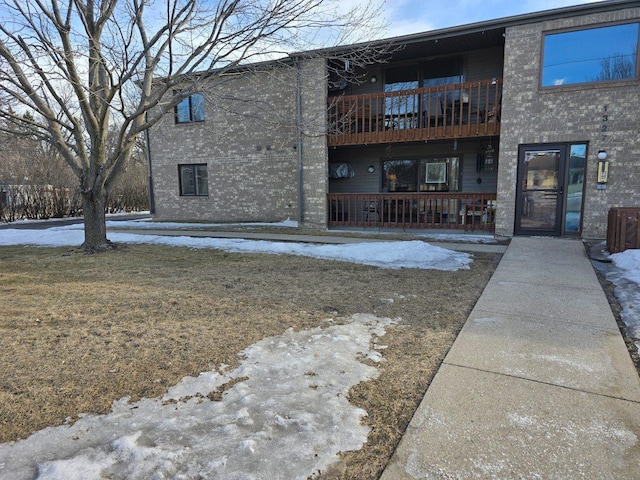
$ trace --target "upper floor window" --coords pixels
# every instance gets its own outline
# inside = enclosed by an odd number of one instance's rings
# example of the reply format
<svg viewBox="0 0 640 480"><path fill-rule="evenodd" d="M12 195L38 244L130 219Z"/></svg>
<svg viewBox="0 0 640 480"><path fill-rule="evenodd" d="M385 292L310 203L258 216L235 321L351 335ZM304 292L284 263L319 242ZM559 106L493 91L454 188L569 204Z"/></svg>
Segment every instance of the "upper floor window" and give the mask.
<svg viewBox="0 0 640 480"><path fill-rule="evenodd" d="M546 87L637 78L638 73L638 43L640 28L640 23L625 24L550 34L544 36L541 82L542 87Z"/></svg>
<svg viewBox="0 0 640 480"><path fill-rule="evenodd" d="M195 93L181 101L175 108L175 122L179 123L204 122L204 95L201 93Z"/></svg>
<svg viewBox="0 0 640 480"><path fill-rule="evenodd" d="M390 92L408 90L419 88L419 68L417 64L415 65L411 65L399 67L394 67L386 69L385 74L385 79L384 92Z"/></svg>
<svg viewBox="0 0 640 480"><path fill-rule="evenodd" d="M436 59L425 62L422 66L422 86L427 87L434 87L444 85L459 83L463 83L463 66L461 57L449 57L441 59Z"/></svg>
<svg viewBox="0 0 640 480"><path fill-rule="evenodd" d="M178 166L179 168L180 196L208 196L208 185L207 164L183 164Z"/></svg>

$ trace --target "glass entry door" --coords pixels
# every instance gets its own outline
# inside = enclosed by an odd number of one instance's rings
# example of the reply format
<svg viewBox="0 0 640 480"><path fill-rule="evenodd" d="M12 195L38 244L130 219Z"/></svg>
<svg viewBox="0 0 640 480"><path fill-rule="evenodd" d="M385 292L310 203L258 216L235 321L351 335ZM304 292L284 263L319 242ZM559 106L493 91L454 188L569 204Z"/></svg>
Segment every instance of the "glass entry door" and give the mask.
<svg viewBox="0 0 640 480"><path fill-rule="evenodd" d="M528 145L520 147L518 161L518 176L515 227L515 234L562 235L580 235L582 223L587 152L587 143L577 143Z"/></svg>
<svg viewBox="0 0 640 480"><path fill-rule="evenodd" d="M515 234L537 234L560 235L562 226L562 208L564 204L564 192L565 148L549 146L544 148L521 148L519 156L518 175L517 210L515 230Z"/></svg>

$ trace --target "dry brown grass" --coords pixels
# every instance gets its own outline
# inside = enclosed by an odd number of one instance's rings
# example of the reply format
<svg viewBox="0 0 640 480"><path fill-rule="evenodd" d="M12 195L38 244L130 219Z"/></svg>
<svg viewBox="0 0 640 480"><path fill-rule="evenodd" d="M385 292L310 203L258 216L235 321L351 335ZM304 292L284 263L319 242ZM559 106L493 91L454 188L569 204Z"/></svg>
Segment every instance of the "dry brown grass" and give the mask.
<svg viewBox="0 0 640 480"><path fill-rule="evenodd" d="M43 427L61 424L83 412L107 413L113 401L125 396L135 399L159 396L186 375L195 375L223 364L236 365L239 351L264 337L280 334L289 328L304 329L321 325L326 318L362 313L404 319L399 325L390 329L384 339L384 362L378 379L355 386L350 393L351 402L367 410L372 431L363 450L344 454L340 479L376 479L392 453L435 372L497 264L498 255L477 254L470 271L446 272L413 269L387 270L353 264L300 257L257 254L229 254L218 251L156 246L130 246L98 255L88 255L63 249L0 247L0 435L1 442L23 438Z"/></svg>

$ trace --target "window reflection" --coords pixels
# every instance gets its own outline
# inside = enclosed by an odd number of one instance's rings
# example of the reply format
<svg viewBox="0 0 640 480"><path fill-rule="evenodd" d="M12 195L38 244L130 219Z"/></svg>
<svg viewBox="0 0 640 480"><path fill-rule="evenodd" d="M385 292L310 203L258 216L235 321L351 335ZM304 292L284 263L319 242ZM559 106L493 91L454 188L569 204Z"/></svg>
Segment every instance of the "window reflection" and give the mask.
<svg viewBox="0 0 640 480"><path fill-rule="evenodd" d="M208 185L207 164L183 164L178 166L179 170L180 196L208 196Z"/></svg>
<svg viewBox="0 0 640 480"><path fill-rule="evenodd" d="M542 87L571 84L595 82L635 78L637 69L638 37L640 27L639 23L626 24L553 34L549 34L544 37L544 46L542 74Z"/></svg>
<svg viewBox="0 0 640 480"><path fill-rule="evenodd" d="M396 192L459 191L460 161L459 157L446 157L442 158L389 160L383 161L383 183L382 188L383 192Z"/></svg>
<svg viewBox="0 0 640 480"><path fill-rule="evenodd" d="M584 185L584 179L586 152L587 144L574 144L570 146L567 186L565 223L565 232L571 232L576 233L580 231Z"/></svg>
<svg viewBox="0 0 640 480"><path fill-rule="evenodd" d="M174 109L176 123L204 122L204 96L200 93L195 93L184 99Z"/></svg>

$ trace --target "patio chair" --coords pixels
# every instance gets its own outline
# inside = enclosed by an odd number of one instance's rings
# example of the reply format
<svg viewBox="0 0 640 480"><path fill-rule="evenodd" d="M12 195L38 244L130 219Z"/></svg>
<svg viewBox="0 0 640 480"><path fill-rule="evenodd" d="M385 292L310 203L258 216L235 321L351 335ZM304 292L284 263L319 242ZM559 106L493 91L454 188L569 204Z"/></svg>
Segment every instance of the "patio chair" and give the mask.
<svg viewBox="0 0 640 480"><path fill-rule="evenodd" d="M363 205L363 213L365 222L370 223L371 220L372 215L376 223L380 221L380 213L379 202L375 200L370 201L365 201Z"/></svg>

